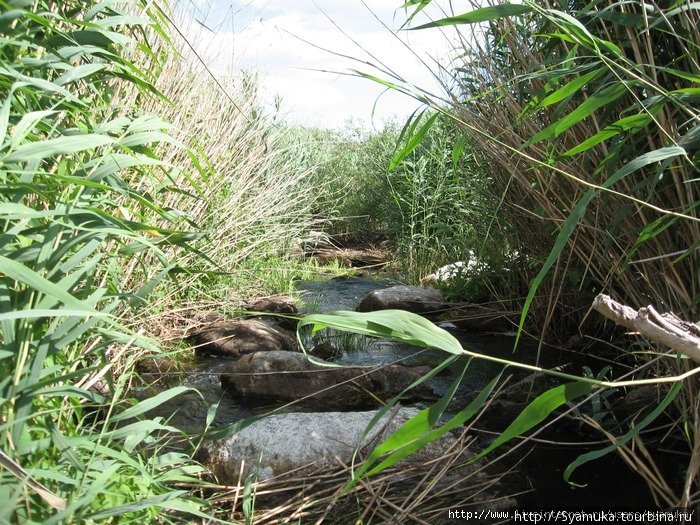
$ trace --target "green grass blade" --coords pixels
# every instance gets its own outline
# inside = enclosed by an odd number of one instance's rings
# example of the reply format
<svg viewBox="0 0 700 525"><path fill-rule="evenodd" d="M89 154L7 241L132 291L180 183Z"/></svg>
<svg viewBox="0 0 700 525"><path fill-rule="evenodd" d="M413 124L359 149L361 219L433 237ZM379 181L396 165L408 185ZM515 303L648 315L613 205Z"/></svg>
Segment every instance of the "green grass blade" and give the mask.
<svg viewBox="0 0 700 525"><path fill-rule="evenodd" d="M4 256L0 256L0 272L11 278L24 283L36 290L56 299L75 310L84 312L85 314L98 316L103 314L94 309L55 284L49 281L29 268Z"/></svg>
<svg viewBox="0 0 700 525"><path fill-rule="evenodd" d="M470 12L455 16L442 19L412 28L412 30L417 30L438 27L453 25L480 23L505 17L516 16L530 13L533 9L528 5L505 3L477 9Z"/></svg>
<svg viewBox="0 0 700 525"><path fill-rule="evenodd" d="M681 390L683 386L681 382L676 382L671 388L662 401L641 421L628 431L624 436L617 440L611 445L602 449L586 453L579 456L570 464L566 468L563 476L565 481L569 481L572 474L579 466L604 456L616 450L627 443L641 432L646 427L656 419L670 404Z"/></svg>
<svg viewBox="0 0 700 525"><path fill-rule="evenodd" d="M571 81L556 91L550 94L537 104L535 105L535 109L538 109L546 107L561 101L567 98L581 90L585 86L599 76L603 72L605 71L605 68L599 68L591 72L580 76Z"/></svg>
<svg viewBox="0 0 700 525"><path fill-rule="evenodd" d="M327 327L377 337L385 338L422 347L432 347L456 355L462 355L462 347L458 340L446 331L438 327L426 319L416 314L400 310L383 310L365 313L361 312L339 311L330 314L320 314L307 316L301 319L298 325L298 333L303 326L311 325L314 332Z"/></svg>
<svg viewBox="0 0 700 525"><path fill-rule="evenodd" d="M194 389L187 387L181 386L177 387L171 388L152 397L142 401L122 412L112 417L111 421L115 422L136 417L144 414L148 411L153 409L165 402L185 392L193 391Z"/></svg>
<svg viewBox="0 0 700 525"><path fill-rule="evenodd" d="M428 132L435 122L439 114L438 113L434 113L426 120L416 132L409 135L405 144L396 154L392 159L389 165L389 171L395 170L400 163L418 147ZM416 123L420 120L420 116L416 119Z"/></svg>
<svg viewBox="0 0 700 525"><path fill-rule="evenodd" d="M58 155L67 155L115 143L116 139L108 136L93 134L84 134L86 135L66 136L30 143L20 147L5 157L2 161L7 164L18 162L25 162L39 160Z"/></svg>
<svg viewBox="0 0 700 525"><path fill-rule="evenodd" d="M481 391L475 399L467 406L443 425L433 430L424 424L425 417L422 413L431 409L426 409L412 418L390 436L387 441L391 440L392 448L384 447L385 442L380 445L384 450L371 459L375 460L383 454L389 452L389 455L376 466L372 466L368 459L368 466L373 467L367 471L366 476L374 475L394 465L428 444L440 438L449 432L459 427L476 415L483 406L501 378L502 371L487 385ZM416 436L416 430L425 430L422 435ZM373 451L370 457L375 456ZM364 473L358 473L358 477Z"/></svg>
<svg viewBox="0 0 700 525"><path fill-rule="evenodd" d="M470 461L475 461L483 457L513 438L523 435L543 421L556 409L577 398L590 393L592 385L583 383L567 383L553 388L545 392L532 401L501 434L492 444L477 455Z"/></svg>

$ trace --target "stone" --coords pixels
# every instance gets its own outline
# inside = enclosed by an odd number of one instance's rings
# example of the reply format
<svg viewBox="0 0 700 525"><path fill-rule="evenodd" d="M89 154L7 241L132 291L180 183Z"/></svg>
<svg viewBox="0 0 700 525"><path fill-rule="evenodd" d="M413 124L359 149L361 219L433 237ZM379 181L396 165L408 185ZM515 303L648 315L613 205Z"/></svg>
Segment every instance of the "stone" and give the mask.
<svg viewBox="0 0 700 525"><path fill-rule="evenodd" d="M312 362L301 352L268 351L255 353L244 356L226 368L221 375L222 387L239 397L252 400L299 401L305 406L312 406L318 410L348 410L353 408L377 406L381 400L389 399L399 394L402 390L429 371L429 367L406 367L394 364L375 368L326 366ZM422 385L406 394L412 399L434 397L429 387Z"/></svg>
<svg viewBox="0 0 700 525"><path fill-rule="evenodd" d="M397 309L404 310L425 316L438 315L448 308L448 304L444 299L439 291L431 288L401 285L373 291L365 296L356 311L367 312L389 309Z"/></svg>
<svg viewBox="0 0 700 525"><path fill-rule="evenodd" d="M325 361L330 361L334 359L340 355L340 351L335 348L329 341L324 341L317 344L307 352L314 357L321 359Z"/></svg>
<svg viewBox="0 0 700 525"><path fill-rule="evenodd" d="M255 501L262 508L275 508L281 501L275 498L275 486L287 491L290 478L294 480L294 490L300 490L311 500L319 489L329 489L334 492L346 481L347 475L337 479L338 471L354 459L361 460L410 418L417 414L418 410L398 407L385 415L363 436L376 411L358 412L292 413L269 416L254 422L229 438L204 443L197 458L212 471L222 485L239 485L241 479L250 479L273 489L267 494L263 491ZM378 489L384 488L405 501L414 501L410 496L430 489L432 502L441 495L448 503L456 498L469 509L500 510L513 508L516 504L499 480L486 470L483 459L466 465L475 455L466 445L466 441L448 432L397 463L381 474L382 481L372 477L368 482ZM346 523L347 513L346 502L337 500L338 509L329 509L328 517L335 517ZM454 519L441 520L434 512L424 514L433 523L453 523ZM298 480L303 477L311 480L321 478L328 480L326 484L311 483L298 486ZM411 504L412 511L405 516L414 516L415 505ZM440 512L443 517L448 518L447 512ZM348 495L351 501L358 496ZM403 519L395 522L413 521Z"/></svg>
<svg viewBox="0 0 700 525"><path fill-rule="evenodd" d="M297 342L294 336L287 331L258 320L246 319L248 320L225 321L212 324L188 336L188 340L194 347L196 354L222 355L234 357L261 351L297 351Z"/></svg>
<svg viewBox="0 0 700 525"><path fill-rule="evenodd" d="M259 312L264 314L252 314L245 317L248 319L253 318L257 318L286 330L295 331L298 321L299 311L293 298L286 296L275 296L260 298L247 305L245 309L252 312ZM265 312L274 315L264 315Z"/></svg>
<svg viewBox="0 0 700 525"><path fill-rule="evenodd" d="M289 413L268 416L252 423L229 438L204 443L200 460L208 466L222 484L237 484L243 468L243 479L252 473L258 481L272 478L294 470L312 470L320 467L338 465L338 459L348 465L357 447L377 442L395 430L408 419L416 414L418 410L401 408L394 414L388 413L373 427L365 438L361 438L371 419L376 415L376 411L354 412L323 412ZM432 448L437 457L447 443L443 442Z"/></svg>
<svg viewBox="0 0 700 525"><path fill-rule="evenodd" d="M181 382L185 374L191 366L176 361L170 358L159 356L161 357L145 357L138 360L135 365L135 369L138 373L141 380L147 384L153 385L172 386Z"/></svg>

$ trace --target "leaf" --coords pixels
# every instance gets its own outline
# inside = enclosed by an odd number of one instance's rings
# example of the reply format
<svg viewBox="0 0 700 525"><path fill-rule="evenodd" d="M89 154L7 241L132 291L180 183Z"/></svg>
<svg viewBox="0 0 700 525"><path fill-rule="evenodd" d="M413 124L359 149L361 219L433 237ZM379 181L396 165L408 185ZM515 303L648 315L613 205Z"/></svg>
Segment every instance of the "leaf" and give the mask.
<svg viewBox="0 0 700 525"><path fill-rule="evenodd" d="M84 65L76 66L58 78L53 81L58 85L62 86L89 76L106 69L105 64L82 64Z"/></svg>
<svg viewBox="0 0 700 525"><path fill-rule="evenodd" d="M435 348L456 355L462 355L462 347L458 340L452 335L421 316L407 311L390 309L373 312L361 312L337 311L330 314L318 314L306 316L300 320L297 330L298 335L303 326L312 325L314 333L326 327L377 337L385 338L422 347Z"/></svg>
<svg viewBox="0 0 700 525"><path fill-rule="evenodd" d="M417 451L427 444L440 438L449 432L461 426L467 421L476 415L483 406L502 376L502 371L462 410L443 425L435 429L431 430L435 422L431 422L432 418L430 412L435 406L424 409L398 429L373 451L362 466L357 475L358 479L381 455L390 452L389 456L373 467L365 474L369 476L374 475L388 468Z"/></svg>
<svg viewBox="0 0 700 525"><path fill-rule="evenodd" d="M644 127L652 121L653 117L647 113L640 113L640 114L629 116L615 122L589 138L577 146L568 150L561 157L569 157L583 152L608 139L630 129Z"/></svg>
<svg viewBox="0 0 700 525"><path fill-rule="evenodd" d="M628 91L628 87L626 83L622 82L617 82L593 94L570 113L561 119L551 124L533 136L523 144L522 149L544 140L558 136L602 107L607 105L616 100Z"/></svg>
<svg viewBox="0 0 700 525"><path fill-rule="evenodd" d="M89 134L84 135L66 136L34 142L22 146L4 158L4 163L24 162L42 159L56 155L66 155L115 143L116 139L105 135Z"/></svg>
<svg viewBox="0 0 700 525"><path fill-rule="evenodd" d="M183 393L196 390L188 387L180 386L178 387L171 388L152 397L144 400L131 407L123 412L112 416L111 421L121 421L127 419L136 417L145 413L159 406L163 403Z"/></svg>
<svg viewBox="0 0 700 525"><path fill-rule="evenodd" d="M65 290L57 286L32 270L25 266L4 256L0 256L0 272L17 281L22 282L42 293L58 300L78 311L84 312L88 315L93 315L97 316L104 315L73 296Z"/></svg>
<svg viewBox="0 0 700 525"><path fill-rule="evenodd" d="M10 148L15 149L26 137L38 122L47 117L58 113L57 111L49 110L43 111L36 111L25 113L15 127L11 134L11 143Z"/></svg>
<svg viewBox="0 0 700 525"><path fill-rule="evenodd" d="M36 481L16 462L11 458L5 454L4 450L0 450L0 467L5 469L39 495L48 505L57 510L62 510L66 508L67 502L54 494L45 487Z"/></svg>
<svg viewBox="0 0 700 525"><path fill-rule="evenodd" d="M483 22L511 16L515 16L529 13L533 10L530 6L518 4L503 3L502 4L481 8L458 16L445 18L410 29L415 30L452 25L469 24Z"/></svg>
<svg viewBox="0 0 700 525"><path fill-rule="evenodd" d="M570 464L566 468L563 476L565 481L568 481L575 470L580 466L588 462L602 457L624 445L639 434L642 430L656 419L668 406L675 398L677 394L681 391L683 384L679 381L674 384L661 402L641 421L632 428L622 437L618 439L611 445L602 449L586 453L579 456Z"/></svg>
<svg viewBox="0 0 700 525"><path fill-rule="evenodd" d="M389 166L389 171L393 171L410 153L414 151L421 142L434 123L439 113L435 113L427 119L416 133L410 135L406 143L395 155L392 159ZM420 120L419 116L416 123Z"/></svg>
<svg viewBox="0 0 700 525"><path fill-rule="evenodd" d="M116 506L88 515L84 519L93 520L102 520L114 516L120 516L124 514L133 512L155 506L164 506L167 502L179 499L188 494L186 490L179 490L129 503Z"/></svg>
<svg viewBox="0 0 700 525"><path fill-rule="evenodd" d="M515 437L523 435L545 419L555 410L565 404L577 398L590 393L592 386L586 383L573 382L555 387L545 392L532 401L501 434L492 444L469 461L476 461Z"/></svg>
<svg viewBox="0 0 700 525"><path fill-rule="evenodd" d="M23 319L35 319L59 317L108 317L108 315L100 312L95 313L84 310L62 309L26 309L28 310L23 310L0 313L0 321Z"/></svg>
<svg viewBox="0 0 700 525"><path fill-rule="evenodd" d="M537 108L543 108L561 101L577 92L592 80L598 77L606 68L600 68L587 74L579 76L545 98L534 107Z"/></svg>

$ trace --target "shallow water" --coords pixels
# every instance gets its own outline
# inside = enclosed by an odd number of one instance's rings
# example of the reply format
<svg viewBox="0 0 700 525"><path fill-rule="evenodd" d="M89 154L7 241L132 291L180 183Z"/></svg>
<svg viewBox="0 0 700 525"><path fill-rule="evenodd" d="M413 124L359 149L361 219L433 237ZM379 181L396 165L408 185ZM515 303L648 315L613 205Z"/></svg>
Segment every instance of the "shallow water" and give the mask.
<svg viewBox="0 0 700 525"><path fill-rule="evenodd" d="M588 483L587 487L574 489L562 480L563 469L586 449L568 446L538 445L520 462L519 469L522 474L512 487L512 491L533 490L518 499L525 506L551 508L635 508L652 507L642 480L628 470L617 457L612 456L581 468L577 480ZM335 362L350 365L378 365L390 363L399 363L410 366L425 365L435 366L449 356L443 352L360 336L347 336L336 332L324 335L343 352ZM558 349L546 348L538 355L537 344L522 342L517 352L513 352L514 337L501 334L474 334L450 328L451 332L465 348L488 355L531 363L539 360L546 367L564 365L573 373L578 373L584 360L582 356ZM390 279L350 278L300 283L299 289L303 294L308 313L323 313L339 310L354 310L364 296L373 290L401 284ZM245 405L220 389L219 374L234 360L220 357L199 359L196 371L187 376L184 384L197 388L207 402L219 402L219 409L213 426L218 426L272 410L275 406ZM481 389L501 371L501 365L475 359L470 364L455 397L465 399L472 393ZM461 358L458 362L432 380L430 384L437 397L444 394L466 362L467 358ZM585 440L569 425L556 440L567 441ZM511 383L528 374L512 368L508 371L514 375ZM585 363L595 369L590 356L586 356ZM599 369L606 364L601 361Z"/></svg>

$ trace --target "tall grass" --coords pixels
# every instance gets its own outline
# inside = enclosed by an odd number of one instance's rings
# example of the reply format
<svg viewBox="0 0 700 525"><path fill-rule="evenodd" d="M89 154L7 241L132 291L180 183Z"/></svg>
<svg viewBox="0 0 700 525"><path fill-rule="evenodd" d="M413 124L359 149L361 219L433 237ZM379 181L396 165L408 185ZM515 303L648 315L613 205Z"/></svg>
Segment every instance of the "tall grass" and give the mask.
<svg viewBox="0 0 700 525"><path fill-rule="evenodd" d="M0 522L74 522L131 519L170 521L183 513L204 516L205 503L180 488L181 484L198 485L202 470L188 455L168 448L168 436L181 436L161 418L148 418L147 411L187 390L179 386L136 404L129 398L133 364L144 352L159 353L159 347L142 334L154 332L154 322L145 323L147 310L175 308L187 298L215 294L201 284L207 279L217 285L254 253L278 254L307 223L308 213L299 184L309 172L299 168L294 151L280 146L282 134L258 110L250 77L228 91L197 65L170 27L171 15L152 3L0 1L0 156L2 240L0 250ZM151 304L153 291L160 301Z"/></svg>
<svg viewBox="0 0 700 525"><path fill-rule="evenodd" d="M457 13L413 28L424 30L454 26L461 37L463 63L458 64L448 89L449 107L436 101L434 109L450 115L488 163L495 190L502 201L498 214L513 227L505 233L510 245L526 256L535 269L521 268L531 287L522 308L521 327L528 321L542 333L559 325L572 291L580 293L577 325L587 314L586 304L601 289L636 307L651 304L694 321L698 314L699 253L698 176L700 114L697 107L699 54L698 9L693 3L613 2L602 0L590 3L555 2L491 3L485 7L473 1L471 13ZM697 501L700 428L697 391L691 380L685 380L683 395L676 397L674 436L691 459L682 486L658 482L659 470L640 437L633 438L637 448L622 455L647 478L659 504L685 506ZM641 357L620 356L640 368L652 359L655 376L677 376L692 369L690 361L655 350ZM432 2L406 2L411 18ZM547 298L536 310L532 307L538 294ZM607 434L618 445L626 440ZM469 34L475 27L480 36L472 39Z"/></svg>
<svg viewBox="0 0 700 525"><path fill-rule="evenodd" d="M165 12L164 16L178 31L171 31L172 48L162 40L155 39L155 59L139 64L146 69L159 68L154 85L165 97L151 97L140 105L143 110L160 116L171 123L170 135L187 147L181 148L166 144L160 153L164 161L174 168L158 187L149 186L149 181L134 181L151 193L162 187L187 189L166 193L164 207L186 211L183 220L196 225L197 239L193 244L197 251L188 258L179 257L178 264L197 271L187 278L181 276L177 283L169 282L157 293L162 299L156 307L163 312L173 308L181 298L173 289L185 290L191 300L218 298L236 302L236 295L244 295L250 286L238 279L239 291L230 289L232 274L244 272L267 259L284 258L291 246L315 225L310 188L316 165L305 160L306 145L289 140L287 128L276 121L277 115L263 112L258 95L258 79L253 72L237 74L234 70L213 69L212 64L226 63L226 58L231 49L221 48L216 56L203 57L197 53L196 39L206 37L206 32L192 19L179 12ZM315 181L315 185L322 187L324 183ZM256 278L253 270L250 282Z"/></svg>
<svg viewBox="0 0 700 525"><path fill-rule="evenodd" d="M122 52L150 20L98 2L2 2L0 93L3 101L0 112L2 241L0 245L0 314L2 349L0 353L1 428L0 514L2 522L58 522L108 519L117 516L156 518L165 508L201 514L202 503L173 486L180 482L195 482L201 469L184 454L166 451L162 432L174 430L162 420L141 418L153 402L133 405L125 400L130 375L116 373L129 368L140 348L153 347L147 340L127 329L118 318L145 296L144 286L123 287L129 264L141 264L153 255L159 266L151 269L151 275L165 274L172 264L165 253L175 247L187 251L190 232L181 228L175 212L158 201L156 195L129 185L136 177L155 185L168 166L153 153L158 143L171 140L162 120L121 105L117 94L126 88L147 96L157 93L147 72L138 69ZM164 392L160 400L175 396L183 389Z"/></svg>

